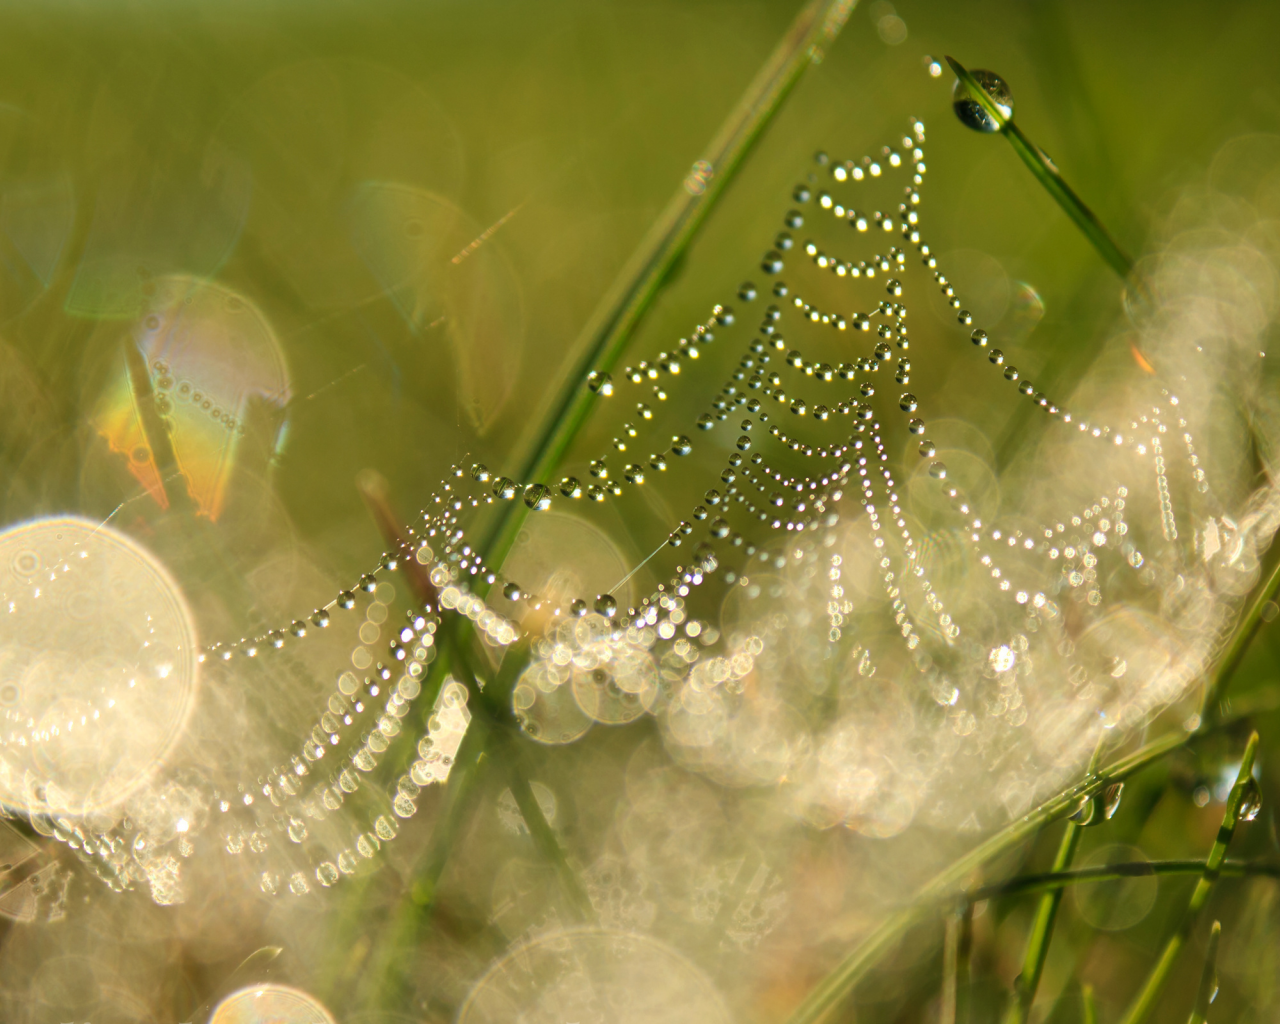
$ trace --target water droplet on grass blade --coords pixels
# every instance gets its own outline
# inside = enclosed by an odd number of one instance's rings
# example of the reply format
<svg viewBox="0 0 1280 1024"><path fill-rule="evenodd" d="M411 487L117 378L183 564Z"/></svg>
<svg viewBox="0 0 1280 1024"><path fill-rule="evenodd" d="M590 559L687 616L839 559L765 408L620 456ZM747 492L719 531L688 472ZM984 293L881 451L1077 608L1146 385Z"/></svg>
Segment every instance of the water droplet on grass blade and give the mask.
<svg viewBox="0 0 1280 1024"><path fill-rule="evenodd" d="M1244 785L1239 807L1238 816L1239 820L1247 822L1254 821L1258 816L1262 807L1262 795L1256 779L1251 775L1246 781Z"/></svg>
<svg viewBox="0 0 1280 1024"><path fill-rule="evenodd" d="M953 109L958 119L969 128L984 133L991 133L1000 130L996 122L969 93L965 85L957 79L953 87ZM1001 77L990 71L981 69L974 69L969 72L974 79L984 90L1007 121L1013 117L1014 103L1009 87Z"/></svg>

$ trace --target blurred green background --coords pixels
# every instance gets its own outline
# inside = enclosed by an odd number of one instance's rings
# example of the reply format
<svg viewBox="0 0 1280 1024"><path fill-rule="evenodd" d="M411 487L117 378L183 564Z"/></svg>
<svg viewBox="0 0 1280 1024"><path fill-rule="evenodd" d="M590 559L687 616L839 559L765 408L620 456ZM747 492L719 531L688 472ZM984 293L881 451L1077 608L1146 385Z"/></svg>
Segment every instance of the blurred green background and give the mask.
<svg viewBox="0 0 1280 1024"><path fill-rule="evenodd" d="M352 483L365 467L381 471L404 512L421 505L453 462L511 466L575 358L581 327L795 14L795 3L609 2L83 2L0 4L0 263L0 496L5 524L60 510L102 518L127 501L119 525L142 529L149 515L138 484L103 447L94 416L122 330L145 309L147 281L177 272L212 278L257 306L274 335L290 377L280 451L245 470L256 482L226 540L246 569L267 549L291 551L281 609L329 599L328 582L363 572L383 546ZM660 296L633 346L644 355L670 345L755 270L790 188L818 147L844 157L873 151L918 115L929 126L928 237L959 284L1029 283L1045 314L1014 354L1027 372L1066 395L1123 314L1118 282L1001 140L970 133L950 113L951 74L930 75L930 57L998 71L1013 88L1018 121L1129 251L1140 256L1185 188L1204 177L1223 144L1245 133L1280 133L1280 5L1026 0L953 4L882 0L857 7L824 61L807 73ZM228 969L274 935L303 932L288 977L310 983L362 934L306 918L260 919L197 958L183 951L216 912L207 899L178 926L156 908L111 911L131 952L132 1020L166 1021L219 987ZM1182 883L1132 882L1122 895L1069 897L1043 991L1054 1022L1079 1020L1078 977L1093 983L1110 1020L1124 1004L1185 897ZM1126 793L1126 814L1081 851L1081 863L1120 842L1151 858L1203 855L1222 811L1198 802L1240 746L1223 739L1150 771ZM1224 884L1224 988L1215 1019L1273 1021L1279 921L1272 882ZM485 862L459 874L453 931L427 952L418 1001L390 1021L445 1019L498 944L469 907L489 899ZM696 948L688 950L730 995L737 1019L780 1020L841 948L831 935L816 955L802 934L784 931L763 980ZM914 337L935 374L915 391L944 415L964 415L983 432L1001 466L1013 460L1024 420L930 350L945 313ZM856 1020L937 1020L938 936L913 936L864 990ZM1017 971L1029 904L993 905L976 919L974 1020L987 1020ZM8 967L10 1020L114 1020L105 1002L78 1001L59 973L41 990L17 978ZM660 495L651 507L609 508L597 517L630 561L648 552L673 518ZM621 765L645 735L595 735L579 758L543 768L594 806L593 764ZM444 239L412 279L402 269L419 251L398 237L353 229L353 209L418 217ZM814 864L856 873L885 857L839 834L815 839ZM114 938L82 930L74 913L41 943L93 961ZM1280 665L1280 640L1266 630L1238 678L1242 689L1267 681ZM588 427L567 466L580 469L606 447L617 424L604 418ZM1267 809L1239 854L1275 855L1275 819ZM1184 1020L1197 973L1188 968L1158 1019ZM693 386L673 396L674 416L696 417L706 393ZM1056 835L1004 866L1047 864ZM26 936L11 926L0 957L15 957ZM718 382L732 354L726 348L702 372ZM800 889L841 882L797 869ZM1264 754L1264 792L1275 793L1280 776Z"/></svg>

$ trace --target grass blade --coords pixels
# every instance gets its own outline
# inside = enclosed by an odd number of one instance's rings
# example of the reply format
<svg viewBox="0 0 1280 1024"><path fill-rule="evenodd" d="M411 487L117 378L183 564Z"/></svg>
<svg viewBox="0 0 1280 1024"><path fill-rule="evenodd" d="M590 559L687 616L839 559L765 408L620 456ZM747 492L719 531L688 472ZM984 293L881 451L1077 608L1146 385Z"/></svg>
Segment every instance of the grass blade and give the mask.
<svg viewBox="0 0 1280 1024"><path fill-rule="evenodd" d="M1200 710L1200 718L1206 722L1212 720L1220 711L1218 706L1226 685L1238 668L1262 624L1262 613L1266 604L1274 597L1280 585L1280 546L1274 545L1267 555L1272 564L1264 580L1254 588L1245 612L1233 632L1206 683Z"/></svg>
<svg viewBox="0 0 1280 1024"><path fill-rule="evenodd" d="M1124 279L1132 279L1133 261L1119 246L1097 217L1067 184L1050 158L1029 140L1012 119L1006 119L986 92L959 62L947 55L948 64L972 97L993 120L1035 177L1082 232L1108 264Z"/></svg>
<svg viewBox="0 0 1280 1024"><path fill-rule="evenodd" d="M1214 920L1206 950L1205 962L1194 1008L1187 1024L1204 1024L1209 1006L1217 992L1216 958L1221 931L1221 922Z"/></svg>
<svg viewBox="0 0 1280 1024"><path fill-rule="evenodd" d="M1084 984L1081 989L1082 1001L1082 1024L1097 1024L1097 1009L1094 994L1093 986L1089 984Z"/></svg>
<svg viewBox="0 0 1280 1024"><path fill-rule="evenodd" d="M1042 974L1063 891L1060 887L1046 892L1041 898L1027 943L1022 971L1015 983L1014 998L1006 1018L1009 1024L1021 1024L1028 1018ZM1070 866L1078 846L1083 826L1074 820L1068 820L1052 868L1052 872L1063 872ZM1104 732L1090 761L1089 775L1095 771L1108 735Z"/></svg>
<svg viewBox="0 0 1280 1024"><path fill-rule="evenodd" d="M1186 875L1203 873L1205 863L1202 859L1171 859L1156 861L1125 861L1085 868L1017 876L1006 881L973 889L965 895L970 902L1029 895L1063 889L1078 884L1120 880L1141 877ZM1280 879L1280 863L1233 860L1224 860L1218 877L1263 877Z"/></svg>
<svg viewBox="0 0 1280 1024"><path fill-rule="evenodd" d="M1123 1024L1142 1024L1150 1015L1181 951L1193 928L1215 882L1220 875L1227 848L1233 836L1246 788L1250 781L1259 739L1258 733L1254 732L1249 739L1236 780L1227 801L1222 824L1182 920L1177 929L1168 941L1146 982L1123 1019Z"/></svg>
<svg viewBox="0 0 1280 1024"><path fill-rule="evenodd" d="M969 902L946 918L944 940L943 986L939 1019L939 1024L969 1024L969 988L972 933L973 903Z"/></svg>

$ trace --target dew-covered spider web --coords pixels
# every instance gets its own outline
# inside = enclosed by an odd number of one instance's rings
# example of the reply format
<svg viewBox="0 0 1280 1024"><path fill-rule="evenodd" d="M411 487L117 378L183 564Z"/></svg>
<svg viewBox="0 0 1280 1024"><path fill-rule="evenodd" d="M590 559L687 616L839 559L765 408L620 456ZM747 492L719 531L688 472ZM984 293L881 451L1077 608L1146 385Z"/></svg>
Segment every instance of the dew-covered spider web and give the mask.
<svg viewBox="0 0 1280 1024"><path fill-rule="evenodd" d="M1150 269L1151 305L1135 309L1121 345L1070 397L1042 392L1006 355L1000 329L976 321L928 244L926 128L916 122L872 153L819 153L801 173L745 282L727 290L684 335L583 380L612 439L579 476L521 481L479 463L458 466L380 564L308 614L198 647L176 586L129 546L129 569L156 589L137 607L92 600L94 583L123 557L114 528L45 520L2 537L5 673L0 690L0 799L71 849L113 889L145 888L159 904L184 900L192 872L232 877L270 896L305 895L362 874L419 808L424 788L447 782L472 723L477 692L440 647L469 619L477 640L478 687L511 675L504 707L527 740L554 747L650 717L675 762L728 787L770 787L802 822L890 838L917 822L958 831L991 829L1076 773L1104 730L1132 728L1189 696L1226 635L1277 525L1277 496L1238 458L1250 421L1268 414L1263 340L1275 307L1274 269L1237 238L1206 251L1171 243ZM954 321L946 342L997 383L997 401L1028 408L1026 458L1005 469L997 501L991 469L955 418L936 418L912 390L943 361L912 333L930 294L940 296ZM66 626L28 666L10 633L53 599L96 622L127 617L138 646L116 651L110 677L81 672L72 705L42 682L48 662L91 633ZM476 545L478 517L509 501L527 514L519 544L500 565ZM151 747L121 746L117 701L143 678L162 698L147 703L157 731ZM177 456L207 463L202 505L219 508L223 451L202 419ZM641 508L663 521L625 558L609 539L611 513ZM187 723L174 664L207 695L209 711ZM122 383L109 437L138 443ZM168 395L176 356L151 362L153 394ZM278 398L288 379L275 364L252 388ZM146 639L163 607L171 617L162 653ZM246 323L259 323L247 300L213 294ZM80 763L68 730L113 764ZM738 356L724 379L702 369L727 350ZM556 799L545 787L534 796L553 825ZM145 486L161 487L154 463L141 461ZM229 416L243 413L236 395L219 399ZM86 783L90 768L118 787Z"/></svg>

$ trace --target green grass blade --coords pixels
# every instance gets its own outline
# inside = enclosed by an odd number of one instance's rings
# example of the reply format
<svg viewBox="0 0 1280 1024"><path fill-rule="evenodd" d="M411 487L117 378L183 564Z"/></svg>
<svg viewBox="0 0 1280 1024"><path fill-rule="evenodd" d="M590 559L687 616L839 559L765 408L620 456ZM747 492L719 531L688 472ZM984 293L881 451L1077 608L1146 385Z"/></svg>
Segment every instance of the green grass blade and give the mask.
<svg viewBox="0 0 1280 1024"><path fill-rule="evenodd" d="M1050 158L1029 140L1012 119L1006 119L985 91L959 62L948 56L946 60L958 78L973 98L994 121L1033 175L1049 193L1110 266L1124 279L1132 279L1133 261L1119 246L1097 217L1067 184Z"/></svg>
<svg viewBox="0 0 1280 1024"><path fill-rule="evenodd" d="M392 1007L403 1004L407 983L399 960L405 950L413 947L436 905L440 883L451 854L470 818L473 808L472 794L489 763L484 751L483 728L473 719L461 746L445 787L444 804L433 829L426 853L417 863L408 884L407 894L380 933L372 961L361 973L357 1002L363 1005Z"/></svg>
<svg viewBox="0 0 1280 1024"><path fill-rule="evenodd" d="M687 248L752 149L809 65L818 62L838 35L857 0L812 0L804 5L705 152L703 161L710 169L702 189L682 185L596 309L573 348L581 354L556 398L542 427L532 433L533 440L527 455L521 460L517 481L548 483L598 398L584 384L590 370L611 371L672 269ZM528 513L521 501L504 503L496 520L479 545L491 566L500 566Z"/></svg>
<svg viewBox="0 0 1280 1024"><path fill-rule="evenodd" d="M1097 1024L1097 1009L1094 994L1093 986L1086 983L1082 987L1081 991L1082 999L1082 1024Z"/></svg>
<svg viewBox="0 0 1280 1024"><path fill-rule="evenodd" d="M1233 836L1246 787L1251 777L1259 739L1255 731L1248 741L1237 778L1227 801L1222 824L1185 913L1177 929L1170 938L1142 988L1123 1019L1123 1024L1141 1024L1150 1016L1176 961L1192 930L1215 882L1220 875L1227 848Z"/></svg>
<svg viewBox="0 0 1280 1024"><path fill-rule="evenodd" d="M1070 870L1023 875L971 890L965 896L970 902L1030 895L1058 890L1074 885L1146 877L1202 874L1205 866L1203 859L1170 859L1157 861L1127 861ZM1280 863L1233 860L1224 860L1218 877L1262 877L1280 879Z"/></svg>
<svg viewBox="0 0 1280 1024"><path fill-rule="evenodd" d="M1280 585L1280 545L1273 545L1266 558L1272 563L1266 576L1254 589L1245 612L1238 623L1206 683L1200 710L1201 719L1207 722L1213 719L1220 711L1218 706L1227 683L1233 676L1262 624L1262 613L1266 604L1274 597Z"/></svg>
<svg viewBox="0 0 1280 1024"><path fill-rule="evenodd" d="M1043 970L1063 891L1060 887L1046 892L1041 898L1027 943L1022 971L1015 985L1014 997L1006 1018L1008 1024L1022 1024L1028 1018ZM1082 828L1076 821L1068 820L1052 868L1052 872L1063 872L1070 866L1079 844ZM1089 765L1089 774L1095 772L1109 734L1102 733Z"/></svg>
<svg viewBox="0 0 1280 1024"><path fill-rule="evenodd" d="M1217 986L1216 960L1221 930L1221 921L1214 921L1208 942L1203 970L1194 1008L1188 1020L1188 1024L1204 1024L1210 1003L1216 994Z"/></svg>
<svg viewBox="0 0 1280 1024"><path fill-rule="evenodd" d="M596 915L586 891L560 845L537 800L523 768L523 759L513 736L504 730L494 734L496 742L491 745L495 759L501 759L507 768L508 784L523 819L540 852L554 867L571 908L580 921L595 922Z"/></svg>
<svg viewBox="0 0 1280 1024"><path fill-rule="evenodd" d="M969 1024L969 1008L970 960L971 955L973 906L971 902L959 908L945 919L943 982L939 1020L939 1024Z"/></svg>

